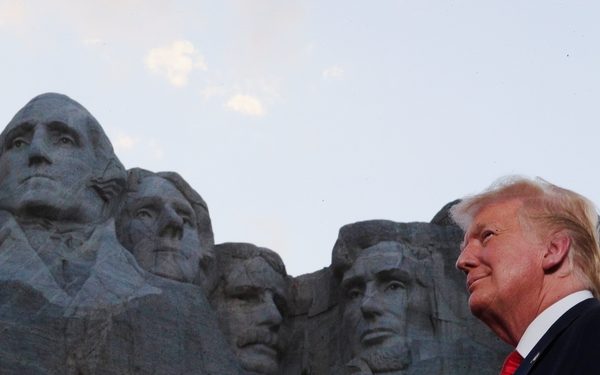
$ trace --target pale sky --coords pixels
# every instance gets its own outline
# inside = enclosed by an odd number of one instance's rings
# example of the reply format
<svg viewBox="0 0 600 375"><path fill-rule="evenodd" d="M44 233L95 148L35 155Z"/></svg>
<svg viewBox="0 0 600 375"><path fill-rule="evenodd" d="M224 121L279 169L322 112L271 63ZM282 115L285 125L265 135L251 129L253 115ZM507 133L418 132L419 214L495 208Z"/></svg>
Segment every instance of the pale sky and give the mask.
<svg viewBox="0 0 600 375"><path fill-rule="evenodd" d="M400 222L429 221L446 202L484 189L499 176L510 174L538 176L583 194L600 204L600 174L596 173L600 135L600 2L591 0L387 1L246 0L194 1L124 0L86 1L0 0L1 89L0 113L5 125L30 98L48 91L64 93L84 105L102 124L124 166L178 172L208 201L216 242L251 242L278 251L292 276L312 272L330 264L331 250L341 226L360 220L387 219Z"/></svg>

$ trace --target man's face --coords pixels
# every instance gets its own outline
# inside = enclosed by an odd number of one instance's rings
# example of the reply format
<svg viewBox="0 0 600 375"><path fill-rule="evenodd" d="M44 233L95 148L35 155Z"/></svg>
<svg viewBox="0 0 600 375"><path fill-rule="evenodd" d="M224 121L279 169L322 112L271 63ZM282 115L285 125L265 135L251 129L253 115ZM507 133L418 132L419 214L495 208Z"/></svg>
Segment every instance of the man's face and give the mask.
<svg viewBox="0 0 600 375"><path fill-rule="evenodd" d="M84 110L68 102L54 99L42 99L31 104L16 116L7 127L8 131L2 146L4 151L0 157L0 206L17 214L69 219L76 221L85 221L99 214L102 204L98 195L87 185L91 178L96 161L86 127L88 116Z"/></svg>
<svg viewBox="0 0 600 375"><path fill-rule="evenodd" d="M220 326L242 366L245 370L260 374L274 375L279 373L279 358L281 354L282 346L280 335L280 327L282 323L286 300L286 286L284 278L270 267L268 263L261 257L257 257L250 259L237 261L225 278L224 285L219 286L220 292L213 303L217 312Z"/></svg>
<svg viewBox="0 0 600 375"><path fill-rule="evenodd" d="M544 275L542 266L543 246L532 228L524 232L519 213L522 206L522 201L514 199L488 205L479 211L465 234L462 251L457 261L457 267L467 274L467 287L470 294L469 305L472 312L486 323L493 322L498 316L511 317L511 313L519 312L519 304L525 305L524 301L536 301Z"/></svg>
<svg viewBox="0 0 600 375"><path fill-rule="evenodd" d="M150 176L142 179L135 192L129 193L126 198L125 208L121 213L122 218L118 221L125 226L120 232L120 240L125 247L131 251L142 268L152 273L175 280L187 282L192 282L198 272L201 249L196 223L197 218L194 211L189 203L177 188L169 181L157 176Z"/></svg>
<svg viewBox="0 0 600 375"><path fill-rule="evenodd" d="M350 269L343 274L342 285L344 293L343 318L343 324L350 341L352 353L355 356L404 343L406 335L406 316L408 300L407 290L412 282L409 271L404 268L403 253L397 248L383 243L363 250Z"/></svg>

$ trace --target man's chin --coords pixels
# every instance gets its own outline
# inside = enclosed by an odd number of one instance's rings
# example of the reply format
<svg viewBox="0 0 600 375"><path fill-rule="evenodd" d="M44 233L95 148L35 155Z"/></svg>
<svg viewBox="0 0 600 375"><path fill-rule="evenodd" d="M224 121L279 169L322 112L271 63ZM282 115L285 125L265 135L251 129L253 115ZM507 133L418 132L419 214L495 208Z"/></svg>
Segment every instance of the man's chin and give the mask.
<svg viewBox="0 0 600 375"><path fill-rule="evenodd" d="M399 340L388 346L382 346L369 348L359 355L367 364L374 373L393 373L405 370L409 367L412 362L412 357L410 349L404 340Z"/></svg>
<svg viewBox="0 0 600 375"><path fill-rule="evenodd" d="M272 355L271 353L263 352L257 348L254 348L250 350L246 349L242 349L239 354L239 359L241 364L244 369L252 373L268 375L275 375L279 373L279 366L277 358Z"/></svg>
<svg viewBox="0 0 600 375"><path fill-rule="evenodd" d="M488 309L489 305L486 300L476 293L472 293L469 298L469 308L473 315L479 318L485 315Z"/></svg>

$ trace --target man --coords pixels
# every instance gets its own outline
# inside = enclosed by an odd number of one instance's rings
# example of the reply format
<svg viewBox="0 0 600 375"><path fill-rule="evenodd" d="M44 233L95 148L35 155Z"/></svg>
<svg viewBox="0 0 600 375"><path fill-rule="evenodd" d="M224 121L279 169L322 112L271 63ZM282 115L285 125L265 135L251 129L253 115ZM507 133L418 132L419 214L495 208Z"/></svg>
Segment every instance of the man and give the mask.
<svg viewBox="0 0 600 375"><path fill-rule="evenodd" d="M456 266L466 274L470 310L501 339L517 349L506 361L502 374L522 374L597 374L600 368L600 359L596 346L600 339L600 303L594 298L600 289L600 254L597 231L597 214L592 203L582 196L539 179L507 178L481 194L465 199L451 209L452 217L465 231L462 249Z"/></svg>
<svg viewBox="0 0 600 375"><path fill-rule="evenodd" d="M334 267L337 274L341 276L342 300L342 326L352 359L346 365L350 373L371 374L406 374L413 361L411 350L411 338L417 337L425 342L433 330L431 326L432 312L430 296L425 287L423 275L427 273L427 262L417 260L414 251L401 242L384 241L363 249L355 249L342 256L343 249L339 248L334 249L334 259L346 259L346 262L334 262Z"/></svg>
<svg viewBox="0 0 600 375"><path fill-rule="evenodd" d="M410 354L406 341L406 319L408 303L408 289L412 287L414 281L405 258L406 249L395 242L382 242L363 251L354 262L351 268L344 273L341 284L343 292L343 325L346 333L349 337L349 345L356 364L361 358L373 373L405 370L410 363Z"/></svg>
<svg viewBox="0 0 600 375"><path fill-rule="evenodd" d="M141 269L133 256L116 239L113 216L127 176L102 128L89 112L78 103L61 94L44 94L35 98L17 113L0 136L0 307L0 351L2 374L127 374L138 373L169 374L241 374L240 369L219 330L212 310L199 287L162 278L148 273Z"/></svg>
<svg viewBox="0 0 600 375"><path fill-rule="evenodd" d="M83 359L96 356L103 344L109 325L95 324L108 321L111 314L119 313L129 301L146 296L159 294L160 290L147 283L144 273L137 265L134 258L117 242L112 218L126 175L100 125L89 112L78 103L63 95L50 93L35 97L17 113L0 135L0 282L2 289L0 320L4 334L0 351L7 354L2 361L3 372L8 374L41 372L58 373L91 371L96 362ZM23 342L31 342L40 337L45 337L44 344L23 346ZM83 320L90 330L80 331ZM20 357L33 359L23 362Z"/></svg>
<svg viewBox="0 0 600 375"><path fill-rule="evenodd" d="M214 240L208 209L203 199L177 173L171 172L154 173L138 168L134 168L128 171L128 181L123 206L116 222L118 239L135 257L142 268L157 275L179 281L205 285L207 268L212 263Z"/></svg>
<svg viewBox="0 0 600 375"><path fill-rule="evenodd" d="M287 307L289 282L282 260L276 253L268 249L244 243L226 243L215 246L218 276L217 287L211 296L210 301L217 313L220 327L231 346L242 367L251 374L275 375L280 373L280 362L284 346L282 334L282 327Z"/></svg>
<svg viewBox="0 0 600 375"><path fill-rule="evenodd" d="M0 136L0 207L9 211L16 217L26 220L30 218L42 218L52 221L80 223L95 223L102 222L109 218L116 202L116 198L125 181L125 171L113 152L111 144L98 123L89 112L78 103L63 95L50 93L41 95L33 99L15 115Z"/></svg>
<svg viewBox="0 0 600 375"><path fill-rule="evenodd" d="M70 306L79 314L90 308L118 304L129 298L159 292L146 284L142 271L131 256L117 243L111 218L125 180L126 174L101 126L83 106L64 95L49 93L34 98L18 112L0 135L0 210L0 249L0 280L21 280L43 294L49 301L62 306Z"/></svg>

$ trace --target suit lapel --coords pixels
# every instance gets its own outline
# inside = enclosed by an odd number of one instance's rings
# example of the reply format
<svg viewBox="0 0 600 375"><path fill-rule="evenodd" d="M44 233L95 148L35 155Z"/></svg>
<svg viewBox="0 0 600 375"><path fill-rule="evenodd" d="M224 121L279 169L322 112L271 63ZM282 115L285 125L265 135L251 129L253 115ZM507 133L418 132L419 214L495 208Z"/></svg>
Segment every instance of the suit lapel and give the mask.
<svg viewBox="0 0 600 375"><path fill-rule="evenodd" d="M521 365L517 370L514 375L528 375L536 363L544 357L546 351L559 336L585 311L596 303L597 303L596 299L590 298L579 303L570 309L558 319L542 337L538 343L534 347L523 361Z"/></svg>

